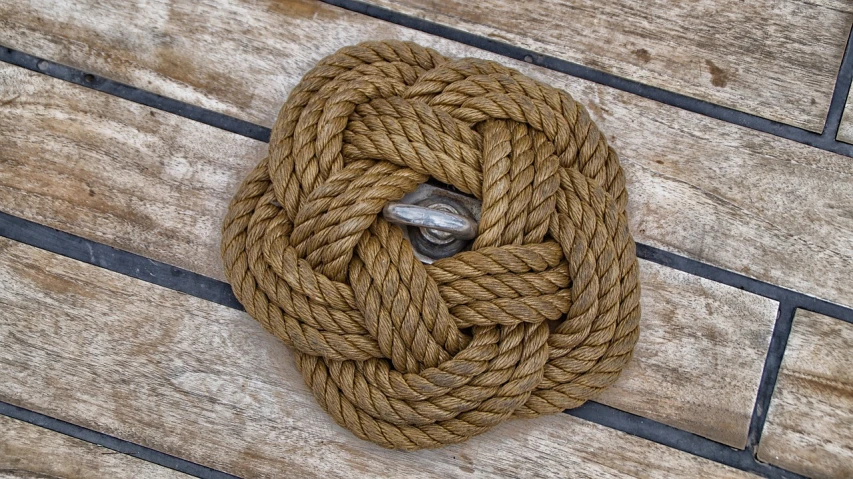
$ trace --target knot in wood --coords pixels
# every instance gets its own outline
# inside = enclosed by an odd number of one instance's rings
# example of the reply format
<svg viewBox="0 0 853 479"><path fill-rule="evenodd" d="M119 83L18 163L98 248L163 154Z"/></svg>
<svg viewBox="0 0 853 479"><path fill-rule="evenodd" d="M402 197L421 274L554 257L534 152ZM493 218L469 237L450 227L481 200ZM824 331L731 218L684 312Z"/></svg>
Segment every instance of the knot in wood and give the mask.
<svg viewBox="0 0 853 479"><path fill-rule="evenodd" d="M494 62L476 59L450 60L432 50L411 43L388 41L349 46L320 61L292 91L273 128L268 155L241 184L224 221L222 251L228 280L248 313L294 349L298 366L321 406L340 424L362 438L390 448L413 450L460 442L512 417L532 417L581 405L613 382L627 363L638 337L639 295L637 258L627 224L625 180L617 156L584 110L570 95ZM426 266L416 260L400 229L381 218L383 206L404 196L431 177L483 201L477 238L470 249Z"/></svg>

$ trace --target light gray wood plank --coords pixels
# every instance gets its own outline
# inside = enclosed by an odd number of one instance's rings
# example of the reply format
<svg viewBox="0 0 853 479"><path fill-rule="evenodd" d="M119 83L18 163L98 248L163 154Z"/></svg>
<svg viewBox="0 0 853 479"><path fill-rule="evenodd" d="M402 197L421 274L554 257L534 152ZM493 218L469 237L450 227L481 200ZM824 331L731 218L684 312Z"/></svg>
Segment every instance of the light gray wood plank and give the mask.
<svg viewBox="0 0 853 479"><path fill-rule="evenodd" d="M847 98L837 136L837 140L844 142L853 144L853 88Z"/></svg>
<svg viewBox="0 0 853 479"><path fill-rule="evenodd" d="M641 338L636 347L634 359L617 382L603 393L597 401L701 435L738 448L745 447L753 408L777 311L777 303L730 287L645 261L641 261L642 311Z"/></svg>
<svg viewBox="0 0 853 479"><path fill-rule="evenodd" d="M318 407L295 367L290 352L245 313L0 238L0 282L8 287L0 289L0 343L0 399L206 465L245 477L280 477L284 470L294 477L504 477L508 475L520 477L748 477L743 472L564 414L510 422L465 443L437 450L408 453L387 450L359 439L339 427Z"/></svg>
<svg viewBox="0 0 853 479"><path fill-rule="evenodd" d="M219 255L219 222L224 215L231 192L260 153L258 143L213 128L17 68L6 67L7 85L21 85L20 108L12 111L6 124L19 126L15 146L7 150L5 166L0 167L0 197L8 211L127 250L222 279ZM776 309L775 302L649 263L642 263L643 335L635 366L601 401L625 410L667 423L736 447L743 447Z"/></svg>
<svg viewBox="0 0 853 479"><path fill-rule="evenodd" d="M850 366L853 362L853 325L840 320L798 309L771 402L766 423L758 451L759 459L811 477L846 478L853 476L853 371Z"/></svg>
<svg viewBox="0 0 853 479"><path fill-rule="evenodd" d="M636 240L800 292L848 306L853 305L853 284L844 272L853 269L853 171L848 158L698 115L564 75L319 3L296 0L260 2L212 0L204 4L187 0L173 0L136 9L123 2L76 3L80 8L56 5L57 14L38 18L63 18L57 27L68 37L25 28L20 12L28 9L15 7L0 24L0 42L27 46L25 50L100 73L148 90L270 126L289 91L317 60L346 45L377 38L414 40L452 56L477 56L501 61L547 83L566 89L586 106L621 155L629 182L629 211ZM86 37L107 50L93 48L68 38ZM12 139L20 149L30 144L29 137ZM6 110L14 113L13 128L22 114L11 104ZM7 98L13 98L16 86L11 84Z"/></svg>
<svg viewBox="0 0 853 479"><path fill-rule="evenodd" d="M853 7L847 0L757 0L745 3L735 0L676 3L664 1L608 0L505 2L494 0L484 2L404 0L374 0L373 3L645 83L814 131L821 132L853 17ZM216 1L164 0L140 3L112 1L6 0L0 3L0 44L94 71L166 95L254 121L268 96L251 90L263 87L278 104L295 81L286 74L305 57L314 61L337 47L361 39L423 37L375 20L350 20L358 15L307 0ZM301 42L293 38L308 34Z"/></svg>
<svg viewBox="0 0 853 479"><path fill-rule="evenodd" d="M139 477L155 479L174 479L191 477L182 473L120 453L34 425L4 416L0 417L0 479L11 479L63 478L68 479L105 479Z"/></svg>
<svg viewBox="0 0 853 479"><path fill-rule="evenodd" d="M220 229L231 195L268 145L240 136L5 64L0 64L0 100L0 129L9 135L0 142L0 207L3 211L123 249L224 280L218 246Z"/></svg>
<svg viewBox="0 0 853 479"><path fill-rule="evenodd" d="M758 0L747 2L732 0L688 2L621 0L535 0L522 2L453 0L437 2L429 0L366 0L370 3L442 24L647 84L817 132L822 130L853 18L853 4L844 0L794 1Z"/></svg>

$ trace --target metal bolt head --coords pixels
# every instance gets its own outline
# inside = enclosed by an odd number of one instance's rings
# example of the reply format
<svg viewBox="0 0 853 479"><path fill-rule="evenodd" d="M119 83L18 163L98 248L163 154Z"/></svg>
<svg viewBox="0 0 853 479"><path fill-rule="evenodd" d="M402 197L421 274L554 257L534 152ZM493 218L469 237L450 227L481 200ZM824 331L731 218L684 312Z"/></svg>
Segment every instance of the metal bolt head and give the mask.
<svg viewBox="0 0 853 479"><path fill-rule="evenodd" d="M445 245L454 241L456 238L453 232L431 228L421 227L420 230L425 239L437 245ZM448 203L438 202L428 206L428 208L446 212L453 214L461 214L458 210Z"/></svg>
<svg viewBox="0 0 853 479"><path fill-rule="evenodd" d="M476 235L480 213L481 203L477 199L445 189L422 183L414 192L407 195L398 202L387 204L382 213L387 221L401 225L405 236L412 246L415 256L424 263L431 263L438 259L451 256L467 248Z"/></svg>

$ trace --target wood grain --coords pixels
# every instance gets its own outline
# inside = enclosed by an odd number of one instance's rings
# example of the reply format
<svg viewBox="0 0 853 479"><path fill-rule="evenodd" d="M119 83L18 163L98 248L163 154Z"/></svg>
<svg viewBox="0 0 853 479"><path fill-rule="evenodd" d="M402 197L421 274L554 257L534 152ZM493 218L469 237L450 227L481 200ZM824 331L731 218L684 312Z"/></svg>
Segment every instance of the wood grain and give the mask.
<svg viewBox="0 0 853 479"><path fill-rule="evenodd" d="M494 0L482 2L415 0L371 0L375 4L655 86L818 132L822 129L853 17L853 6L846 0L793 1L759 0L744 3L737 0L690 2L607 0L505 2ZM275 92L274 103L279 103L293 83L285 74L296 58L306 56L315 61L332 45L336 48L357 39L413 36L381 23L362 20L352 26L354 14L308 1L276 0L225 2L158 1L135 5L114 0L73 2L30 0L23 2L4 0L0 9L0 40L6 45L97 72L181 99L256 121L250 106L264 101L243 82L265 76L264 89ZM310 34L317 40L293 41L288 29L307 30L319 21L327 23ZM370 23L383 26L362 28Z"/></svg>
<svg viewBox="0 0 853 479"><path fill-rule="evenodd" d="M853 324L807 311L798 309L783 360L758 452L759 459L811 477L840 478L853 477L853 371L850 366L853 362Z"/></svg>
<svg viewBox="0 0 853 479"><path fill-rule="evenodd" d="M222 279L218 222L224 216L230 194L259 155L259 143L194 122L16 68L0 69L0 78L21 93L6 117L0 112L0 124L18 125L6 150L0 142L0 200L7 211L137 253ZM776 309L774 302L649 263L643 263L642 276L644 335L629 373L601 401L736 447L743 447Z"/></svg>
<svg viewBox="0 0 853 479"><path fill-rule="evenodd" d="M853 88L847 98L847 99L841 121L839 126L839 130L836 138L840 141L853 144Z"/></svg>
<svg viewBox="0 0 853 479"><path fill-rule="evenodd" d="M644 83L821 133L853 18L853 4L846 0L795 1L761 0L745 2L737 0L690 2L619 0L539 0L520 2L501 1L367 0L367 2L516 46Z"/></svg>
<svg viewBox="0 0 853 479"><path fill-rule="evenodd" d="M112 479L118 477L142 477L154 479L174 479L191 477L182 473L163 467L37 426L4 416L0 417L0 479L11 479L64 478L69 479Z"/></svg>
<svg viewBox="0 0 853 479"><path fill-rule="evenodd" d="M274 477L286 472L295 477L393 476L398 477L504 477L508 475L519 477L746 477L740 471L563 414L524 421L512 421L466 443L437 450L406 453L386 450L359 439L335 425L316 404L295 367L290 352L245 313L0 238L0 290L0 342L0 399L243 477Z"/></svg>
<svg viewBox="0 0 853 479"><path fill-rule="evenodd" d="M0 209L66 231L224 280L218 248L220 226L232 193L266 148L266 144L34 73L0 63L0 91L5 103L0 109L0 129L9 135L0 142Z"/></svg>
<svg viewBox="0 0 853 479"><path fill-rule="evenodd" d="M636 347L634 359L617 382L603 393L597 401L701 435L738 448L745 448L751 415L776 314L776 302L653 263L641 261L642 311L641 338Z"/></svg>
<svg viewBox="0 0 853 479"><path fill-rule="evenodd" d="M10 3L0 5L0 42L149 90L270 127L287 93L311 66L340 47L369 39L388 38L417 41L452 56L478 56L504 62L541 81L566 89L585 105L620 154L629 180L629 211L636 240L749 276L847 306L853 306L853 284L844 272L853 269L853 175L848 158L674 108L588 82L316 2L304 0L227 1L223 0L150 2L137 9L126 2L90 0L69 4L64 2ZM44 149L43 139L29 133L8 138L9 156L19 157L21 148L33 154ZM34 99L27 105L5 107L12 131L20 130ZM16 96L19 85L4 85L6 102ZM221 144L203 145L197 140L193 147L214 152ZM197 174L209 179L217 174L200 167ZM22 214L29 207L16 204L13 208Z"/></svg>

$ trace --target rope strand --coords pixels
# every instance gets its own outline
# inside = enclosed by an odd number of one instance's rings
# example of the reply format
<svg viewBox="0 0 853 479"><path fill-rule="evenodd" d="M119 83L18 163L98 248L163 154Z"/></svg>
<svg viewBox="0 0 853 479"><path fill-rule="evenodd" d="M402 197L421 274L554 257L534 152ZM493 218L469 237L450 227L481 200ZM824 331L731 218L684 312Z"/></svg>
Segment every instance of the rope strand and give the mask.
<svg viewBox="0 0 853 479"><path fill-rule="evenodd" d="M614 382L629 360L639 334L638 263L626 216L625 179L617 157L582 106L565 93L494 62L476 59L449 60L436 52L409 42L383 41L349 46L326 58L304 76L285 102L272 132L269 154L242 183L231 203L223 225L222 254L229 283L249 314L296 351L297 365L321 406L341 425L359 437L389 448L413 450L461 442L512 417L532 417L578 407ZM425 266L419 262L398 228L378 216L384 204L401 198L432 177L482 200L482 219L473 249Z"/></svg>

